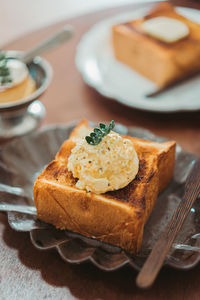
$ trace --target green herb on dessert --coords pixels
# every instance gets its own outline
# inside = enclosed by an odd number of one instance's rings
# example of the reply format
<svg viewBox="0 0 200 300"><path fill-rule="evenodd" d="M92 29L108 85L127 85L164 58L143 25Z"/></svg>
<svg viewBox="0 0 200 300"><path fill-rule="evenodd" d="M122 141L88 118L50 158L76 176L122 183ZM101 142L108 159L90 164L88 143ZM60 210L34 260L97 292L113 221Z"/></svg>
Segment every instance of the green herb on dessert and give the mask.
<svg viewBox="0 0 200 300"><path fill-rule="evenodd" d="M110 126L106 126L105 124L100 123L99 126L101 128L94 128L94 132L90 133L90 136L86 136L85 138L88 144L93 145L97 145L102 141L103 137L109 134L112 129L113 129L115 125L114 120L112 120L109 125Z"/></svg>
<svg viewBox="0 0 200 300"><path fill-rule="evenodd" d="M7 65L8 60L3 52L4 51L0 51L0 85L4 85L4 84L12 82L12 80L10 76L10 71Z"/></svg>

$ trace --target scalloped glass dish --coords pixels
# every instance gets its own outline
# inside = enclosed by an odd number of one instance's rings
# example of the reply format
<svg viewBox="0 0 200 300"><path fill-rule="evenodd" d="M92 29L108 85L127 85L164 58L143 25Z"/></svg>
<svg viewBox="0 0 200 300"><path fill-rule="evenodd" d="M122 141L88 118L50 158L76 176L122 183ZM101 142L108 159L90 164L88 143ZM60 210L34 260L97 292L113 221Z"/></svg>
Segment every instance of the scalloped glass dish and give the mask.
<svg viewBox="0 0 200 300"><path fill-rule="evenodd" d="M141 250L137 255L131 256L120 248L89 238L67 231L57 230L51 225L42 222L37 219L34 205L32 197L32 189L35 178L41 171L54 157L59 148L63 142L69 135L75 124L69 125L48 127L29 135L25 136L14 141L1 148L0 155L0 191L3 196L0 205L0 212L8 204L12 204L15 209L21 204L27 205L27 213L14 212L12 211L8 212L8 220L11 227L15 230L29 232L31 240L35 247L46 250L52 248L56 248L61 257L66 261L72 263L80 263L86 261L90 261L99 268L109 271L118 269L125 265L129 265L135 269L139 270L147 257L160 233L167 224L181 198L185 181L194 161L197 157L193 154L185 152L177 145L175 172L173 180L168 187L159 197L155 207L151 216L145 227L143 242ZM165 264L178 269L188 269L196 265L200 259L200 202L197 200L186 220L174 243L170 253L166 259ZM116 124L116 131L122 134L159 141L162 141L166 139L155 136L149 131L139 128L128 128L122 125Z"/></svg>

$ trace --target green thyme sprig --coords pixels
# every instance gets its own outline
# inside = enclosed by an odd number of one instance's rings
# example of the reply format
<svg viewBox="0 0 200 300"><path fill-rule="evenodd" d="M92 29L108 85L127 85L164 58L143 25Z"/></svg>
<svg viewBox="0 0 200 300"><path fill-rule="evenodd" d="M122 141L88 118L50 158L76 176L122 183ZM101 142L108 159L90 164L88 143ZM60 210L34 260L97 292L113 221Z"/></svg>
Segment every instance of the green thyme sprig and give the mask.
<svg viewBox="0 0 200 300"><path fill-rule="evenodd" d="M88 144L93 145L97 145L102 141L103 137L110 133L110 131L114 128L115 124L113 119L107 127L105 124L101 123L99 125L100 128L94 128L94 132L90 133L90 136L86 136L85 138Z"/></svg>
<svg viewBox="0 0 200 300"><path fill-rule="evenodd" d="M12 82L12 79L10 77L10 71L7 65L8 60L5 55L3 51L0 51L0 85L1 85Z"/></svg>

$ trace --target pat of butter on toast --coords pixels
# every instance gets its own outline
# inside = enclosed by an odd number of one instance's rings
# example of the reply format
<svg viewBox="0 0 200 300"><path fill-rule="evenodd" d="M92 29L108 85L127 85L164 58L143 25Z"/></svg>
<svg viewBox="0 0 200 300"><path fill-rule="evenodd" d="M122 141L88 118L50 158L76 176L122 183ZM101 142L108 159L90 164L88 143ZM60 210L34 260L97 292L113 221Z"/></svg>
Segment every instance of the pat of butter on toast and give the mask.
<svg viewBox="0 0 200 300"><path fill-rule="evenodd" d="M132 68L143 76L155 83L160 88L167 86L188 76L200 71L200 24L196 23L180 14L176 10L169 2L162 2L155 5L155 7L145 16L143 18L132 20L122 24L117 24L112 27L112 41L114 54L116 59ZM170 26L166 24L167 28L161 28L165 24L159 24L158 20L164 19L171 20Z"/></svg>

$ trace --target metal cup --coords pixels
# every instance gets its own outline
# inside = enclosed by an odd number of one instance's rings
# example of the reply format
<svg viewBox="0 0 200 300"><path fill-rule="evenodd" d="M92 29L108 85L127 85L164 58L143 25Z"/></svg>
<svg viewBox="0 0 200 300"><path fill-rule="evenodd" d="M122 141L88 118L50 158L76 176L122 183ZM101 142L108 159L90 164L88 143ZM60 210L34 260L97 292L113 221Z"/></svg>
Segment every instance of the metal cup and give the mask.
<svg viewBox="0 0 200 300"><path fill-rule="evenodd" d="M34 93L22 99L16 100L18 101L0 103L0 139L5 140L26 134L36 129L39 125L42 119L45 115L45 108L43 104L38 100L41 95L45 92L51 81L53 72L50 64L44 59L38 56L36 56L31 63L27 64L28 69L30 74L36 83L36 89ZM22 55L22 51L6 51L6 56L12 58L18 58Z"/></svg>

